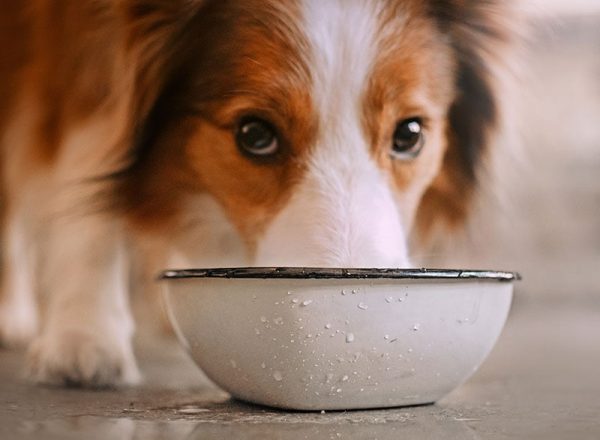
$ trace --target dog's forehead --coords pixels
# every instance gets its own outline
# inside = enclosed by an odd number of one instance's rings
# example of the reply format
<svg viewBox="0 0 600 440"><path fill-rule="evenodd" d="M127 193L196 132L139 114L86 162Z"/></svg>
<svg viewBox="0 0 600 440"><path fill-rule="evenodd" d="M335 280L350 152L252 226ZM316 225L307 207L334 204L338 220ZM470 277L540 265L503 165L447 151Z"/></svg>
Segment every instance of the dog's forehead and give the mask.
<svg viewBox="0 0 600 440"><path fill-rule="evenodd" d="M287 125L311 125L323 132L353 124L354 135L359 135L360 125L370 125L369 132L373 132L379 122L365 122L383 102L404 102L415 101L414 97L406 94L425 96L435 82L428 79L432 71L444 69L443 63L431 62L426 66L436 42L432 40L432 23L427 19L424 7L410 0L372 0L368 1L346 0L298 0L286 2L271 0L248 0L243 2L227 1L213 3L201 27L205 29L202 39L203 55L200 64L195 97L221 100L236 99L240 107L254 108L275 110L274 122L287 132ZM404 109L393 109L394 113L401 117Z"/></svg>
<svg viewBox="0 0 600 440"><path fill-rule="evenodd" d="M377 52L379 19L382 2L361 2L338 0L321 1L317 0L302 0L303 26L309 46L309 63L313 85L313 95L317 101L317 106L324 114L332 116L355 107L370 71Z"/></svg>
<svg viewBox="0 0 600 440"><path fill-rule="evenodd" d="M363 85L371 68L377 60L385 57L389 51L402 45L401 36L408 17L419 13L419 8L409 7L413 2L409 0L398 1L382 0L357 1L353 0L292 0L285 2L274 0L245 0L244 2L228 1L213 2L206 9L209 13L200 27L208 30L201 37L203 50L208 52L204 58L211 60L211 64L228 63L233 80L264 81L267 91L270 83L276 84L281 79L318 83L324 86L336 79L339 87L356 88Z"/></svg>

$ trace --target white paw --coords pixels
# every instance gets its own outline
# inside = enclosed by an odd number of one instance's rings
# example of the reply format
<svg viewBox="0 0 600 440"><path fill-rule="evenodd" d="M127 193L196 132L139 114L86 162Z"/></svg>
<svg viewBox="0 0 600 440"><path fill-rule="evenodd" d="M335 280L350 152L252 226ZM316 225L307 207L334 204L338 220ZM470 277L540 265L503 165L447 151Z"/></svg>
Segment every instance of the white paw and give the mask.
<svg viewBox="0 0 600 440"><path fill-rule="evenodd" d="M6 347L10 348L27 346L33 339L37 333L38 327L37 315L34 311L25 309L21 307L10 306L5 303L0 303L0 347Z"/></svg>
<svg viewBox="0 0 600 440"><path fill-rule="evenodd" d="M67 386L76 386L94 388L113 387L140 383L141 377L128 340L112 340L106 335L93 333L79 329L70 330L63 329L47 333L36 339L30 348L28 362L28 374L36 382L45 384Z"/></svg>

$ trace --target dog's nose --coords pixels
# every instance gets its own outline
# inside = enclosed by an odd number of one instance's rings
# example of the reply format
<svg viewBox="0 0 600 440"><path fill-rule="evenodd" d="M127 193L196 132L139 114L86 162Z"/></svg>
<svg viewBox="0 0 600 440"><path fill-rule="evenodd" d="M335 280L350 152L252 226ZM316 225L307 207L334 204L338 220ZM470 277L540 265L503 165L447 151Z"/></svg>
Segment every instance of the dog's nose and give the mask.
<svg viewBox="0 0 600 440"><path fill-rule="evenodd" d="M289 266L367 268L397 268L410 266L405 238L400 224L392 217L387 217L385 212L372 212L357 218L350 218L345 216L335 217L325 211L320 218L317 212L304 216L294 208L283 213L270 228L258 247L255 264L261 266Z"/></svg>
<svg viewBox="0 0 600 440"><path fill-rule="evenodd" d="M257 248L255 264L269 266L365 267L409 267L406 234L401 222L399 210L387 185L369 181L364 186L359 181L349 188L340 188L335 191L308 182L295 195L289 203L269 225Z"/></svg>

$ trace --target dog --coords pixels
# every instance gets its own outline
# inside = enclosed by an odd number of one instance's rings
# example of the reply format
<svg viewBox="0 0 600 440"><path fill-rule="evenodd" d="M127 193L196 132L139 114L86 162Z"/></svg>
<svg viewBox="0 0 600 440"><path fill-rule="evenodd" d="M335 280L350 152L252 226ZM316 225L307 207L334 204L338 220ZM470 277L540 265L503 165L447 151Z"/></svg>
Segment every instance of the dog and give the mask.
<svg viewBox="0 0 600 440"><path fill-rule="evenodd" d="M510 38L506 29L510 16L506 0L110 0L33 0L8 3L0 14L0 45L4 59L0 69L0 110L3 252L0 340L5 346L28 344L28 375L38 383L89 387L131 385L141 380L131 344L134 327L128 297L131 254L137 253L153 272L170 265L193 267L267 266L410 267L409 255L442 230L450 235L468 219L478 180L478 170L497 131L500 112L495 73Z"/></svg>

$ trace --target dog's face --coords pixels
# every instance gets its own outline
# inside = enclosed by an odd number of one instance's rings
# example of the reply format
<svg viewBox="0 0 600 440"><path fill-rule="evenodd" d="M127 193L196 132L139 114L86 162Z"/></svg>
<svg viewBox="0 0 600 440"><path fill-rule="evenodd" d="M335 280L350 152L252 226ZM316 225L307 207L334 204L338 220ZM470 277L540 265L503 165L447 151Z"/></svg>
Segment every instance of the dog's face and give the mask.
<svg viewBox="0 0 600 440"><path fill-rule="evenodd" d="M148 115L137 130L135 161L127 172L129 189L124 194L148 195L141 205L137 219L151 215L153 223L176 222L178 218L194 218L195 197L211 197L244 244L253 265L378 266L400 267L408 264L408 240L416 224L424 231L439 220L455 220L463 217L477 160L495 118L494 102L477 42L459 41L452 14L469 2L305 0L290 1L254 0L249 1L206 1L186 13L186 20L174 19L161 31L136 31L140 39L150 33L164 32L158 56L164 59L147 86L161 91L140 90L138 113ZM472 6L469 18L486 24L484 11ZM158 7L149 14L138 11L132 20L168 13ZM143 54L141 64L147 67L159 61Z"/></svg>

